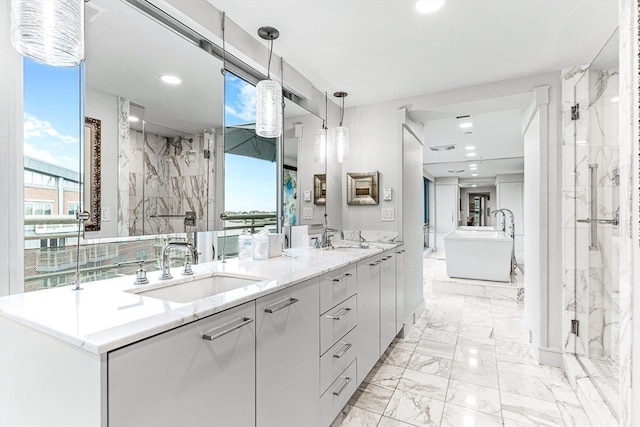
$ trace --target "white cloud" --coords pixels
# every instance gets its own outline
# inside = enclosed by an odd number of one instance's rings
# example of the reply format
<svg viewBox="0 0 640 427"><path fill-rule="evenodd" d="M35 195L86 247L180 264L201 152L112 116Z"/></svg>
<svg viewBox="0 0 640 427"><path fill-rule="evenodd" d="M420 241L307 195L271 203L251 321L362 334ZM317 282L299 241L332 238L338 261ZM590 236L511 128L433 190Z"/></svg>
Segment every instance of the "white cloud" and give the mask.
<svg viewBox="0 0 640 427"><path fill-rule="evenodd" d="M55 155L45 149L37 148L30 144L26 143L24 145L24 156L31 157L44 162L52 164L58 166L77 171L79 167L78 160L69 156L65 156Z"/></svg>
<svg viewBox="0 0 640 427"><path fill-rule="evenodd" d="M32 138L45 137L50 137L66 144L76 144L79 142L78 137L69 135L60 134L52 125L49 121L39 119L29 113L25 113L24 120L24 137L26 141Z"/></svg>
<svg viewBox="0 0 640 427"><path fill-rule="evenodd" d="M240 87L238 99L230 101L235 101L233 105L226 104L225 111L229 114L239 119L245 123L250 123L255 121L255 87L240 80L238 83L234 82L234 84Z"/></svg>

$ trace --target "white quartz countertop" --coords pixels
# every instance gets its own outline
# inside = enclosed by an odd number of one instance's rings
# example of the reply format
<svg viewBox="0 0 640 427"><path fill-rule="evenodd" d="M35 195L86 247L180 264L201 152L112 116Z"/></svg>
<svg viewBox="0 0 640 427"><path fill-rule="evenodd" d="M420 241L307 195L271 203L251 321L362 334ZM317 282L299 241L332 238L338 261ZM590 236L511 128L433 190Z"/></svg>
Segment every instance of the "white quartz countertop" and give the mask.
<svg viewBox="0 0 640 427"><path fill-rule="evenodd" d="M305 248L293 248L285 251L283 256L266 260L248 260L228 259L225 263L214 261L193 266L194 276L181 276L182 267L172 269L173 279L160 282L158 271L147 273L150 283L146 285L133 285L133 275L82 284L82 290L73 291L73 285L7 296L0 298L0 315L93 353L101 354L252 300L353 263L399 245L395 243L372 243L368 249L337 247L333 250ZM189 303L178 303L131 293L132 290L199 279L216 273L224 273L257 277L264 279L256 283Z"/></svg>

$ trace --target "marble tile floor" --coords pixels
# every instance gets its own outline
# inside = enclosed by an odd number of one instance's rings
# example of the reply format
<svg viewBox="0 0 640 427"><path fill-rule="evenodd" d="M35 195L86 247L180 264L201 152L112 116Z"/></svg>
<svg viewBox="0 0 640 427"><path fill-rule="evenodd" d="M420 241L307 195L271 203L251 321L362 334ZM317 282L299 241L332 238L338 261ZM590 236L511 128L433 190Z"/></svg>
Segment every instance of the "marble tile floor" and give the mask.
<svg viewBox="0 0 640 427"><path fill-rule="evenodd" d="M334 422L331 427L361 426L366 427L477 426L591 426L588 417L561 369L538 365L522 332L522 306L511 300L432 293L429 276L425 274L425 310L405 338L396 338ZM430 264L425 258L425 272Z"/></svg>

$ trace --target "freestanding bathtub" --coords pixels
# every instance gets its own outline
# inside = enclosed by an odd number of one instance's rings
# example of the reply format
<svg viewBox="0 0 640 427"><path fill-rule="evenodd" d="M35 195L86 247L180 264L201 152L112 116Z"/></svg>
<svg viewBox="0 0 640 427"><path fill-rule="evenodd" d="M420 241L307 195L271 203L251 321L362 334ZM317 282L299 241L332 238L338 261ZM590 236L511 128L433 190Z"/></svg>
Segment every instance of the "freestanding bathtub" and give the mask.
<svg viewBox="0 0 640 427"><path fill-rule="evenodd" d="M496 227L492 226L458 226L457 230L468 231L497 231Z"/></svg>
<svg viewBox="0 0 640 427"><path fill-rule="evenodd" d="M445 254L447 275L452 278L462 278L506 282L510 280L511 257L513 244L512 238L502 231L488 231L462 230L458 229L444 236Z"/></svg>

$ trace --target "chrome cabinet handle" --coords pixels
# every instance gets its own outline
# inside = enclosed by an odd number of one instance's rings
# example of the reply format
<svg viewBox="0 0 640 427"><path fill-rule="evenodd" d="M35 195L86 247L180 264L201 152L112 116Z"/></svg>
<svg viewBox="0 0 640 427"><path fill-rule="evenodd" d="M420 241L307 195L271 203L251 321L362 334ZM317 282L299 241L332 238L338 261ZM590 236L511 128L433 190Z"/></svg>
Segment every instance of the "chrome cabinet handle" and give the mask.
<svg viewBox="0 0 640 427"><path fill-rule="evenodd" d="M237 324L227 328L228 329L224 329L227 325L217 328L213 329L202 336L203 340L212 341L223 336L248 324L254 321L252 318L243 317Z"/></svg>
<svg viewBox="0 0 640 427"><path fill-rule="evenodd" d="M289 298L285 300L274 304L268 307L266 307L264 311L271 314L276 312L293 304L298 302L299 300L295 298Z"/></svg>
<svg viewBox="0 0 640 427"><path fill-rule="evenodd" d="M330 314L325 316L328 318L334 320L340 320L344 318L348 313L350 310L351 312L351 308L347 307L344 308L337 313L341 313L340 314L332 315Z"/></svg>
<svg viewBox="0 0 640 427"><path fill-rule="evenodd" d="M398 251L395 253L400 254L407 252L405 251L407 250L403 249Z"/></svg>
<svg viewBox="0 0 640 427"><path fill-rule="evenodd" d="M343 275L339 276L336 277L331 280L334 282L339 282L343 281L348 278L352 276L352 274L348 273L344 273Z"/></svg>
<svg viewBox="0 0 640 427"><path fill-rule="evenodd" d="M338 396L343 392L347 385L351 382L352 378L350 377L345 377L345 379L341 386L340 386L338 390L334 390L333 393L333 395Z"/></svg>
<svg viewBox="0 0 640 427"><path fill-rule="evenodd" d="M336 358L341 358L352 346L352 344L344 342L342 342L343 345L337 353L333 354L333 357Z"/></svg>
<svg viewBox="0 0 640 427"><path fill-rule="evenodd" d="M381 263L381 260L378 260L374 262L369 264L371 266L375 266Z"/></svg>

